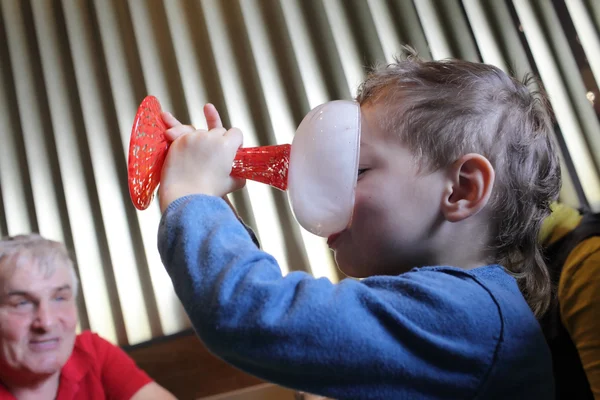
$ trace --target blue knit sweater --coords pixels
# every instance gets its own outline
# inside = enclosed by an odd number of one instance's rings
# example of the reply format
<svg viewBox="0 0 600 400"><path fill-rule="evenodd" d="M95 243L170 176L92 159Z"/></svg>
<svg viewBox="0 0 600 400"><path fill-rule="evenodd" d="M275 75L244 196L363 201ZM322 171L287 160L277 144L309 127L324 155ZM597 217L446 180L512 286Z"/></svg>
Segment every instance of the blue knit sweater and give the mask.
<svg viewBox="0 0 600 400"><path fill-rule="evenodd" d="M335 285L325 278L316 279L303 272L292 272L283 277L275 259L256 247L247 231L222 199L199 195L182 198L172 203L164 213L159 230L158 243L162 260L197 333L210 351L235 366L259 377L285 386L338 399L552 399L553 393L551 358L538 324L512 278L499 266L493 265L467 270L450 267L422 267L398 276L376 276L359 281L348 279Z"/></svg>

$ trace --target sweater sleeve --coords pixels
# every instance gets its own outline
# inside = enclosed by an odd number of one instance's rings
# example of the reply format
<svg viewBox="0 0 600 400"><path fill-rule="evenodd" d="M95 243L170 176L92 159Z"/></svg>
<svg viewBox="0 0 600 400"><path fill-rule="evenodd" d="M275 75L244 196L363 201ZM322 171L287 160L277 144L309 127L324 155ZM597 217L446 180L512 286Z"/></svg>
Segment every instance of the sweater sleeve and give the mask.
<svg viewBox="0 0 600 400"><path fill-rule="evenodd" d="M561 318L576 347L595 398L600 400L600 334L600 278L600 238L595 237L582 242L574 249L565 264L561 277L558 294L561 307Z"/></svg>
<svg viewBox="0 0 600 400"><path fill-rule="evenodd" d="M221 199L207 196L189 196L173 202L163 214L158 237L159 250L166 269L199 337L213 353L237 367L267 380L300 390L335 398L382 398L423 398L424 392L435 398L473 398L491 370L501 332L500 321L496 305L487 292L466 274L455 274L415 271L395 277L375 277L359 281L347 279L336 285L324 278L316 279L303 272L291 272L284 277L273 257L257 248L245 228Z"/></svg>

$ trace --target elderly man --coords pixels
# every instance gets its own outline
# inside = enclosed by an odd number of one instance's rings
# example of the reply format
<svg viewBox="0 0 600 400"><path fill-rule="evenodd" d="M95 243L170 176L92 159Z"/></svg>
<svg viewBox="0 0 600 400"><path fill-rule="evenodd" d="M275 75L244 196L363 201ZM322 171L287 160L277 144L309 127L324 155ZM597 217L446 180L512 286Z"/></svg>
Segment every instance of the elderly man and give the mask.
<svg viewBox="0 0 600 400"><path fill-rule="evenodd" d="M83 399L175 399L170 393L150 379L122 350L89 331L76 336L77 312L75 299L77 295L77 279L73 265L64 245L34 234L0 239L0 399L55 399L60 400Z"/></svg>

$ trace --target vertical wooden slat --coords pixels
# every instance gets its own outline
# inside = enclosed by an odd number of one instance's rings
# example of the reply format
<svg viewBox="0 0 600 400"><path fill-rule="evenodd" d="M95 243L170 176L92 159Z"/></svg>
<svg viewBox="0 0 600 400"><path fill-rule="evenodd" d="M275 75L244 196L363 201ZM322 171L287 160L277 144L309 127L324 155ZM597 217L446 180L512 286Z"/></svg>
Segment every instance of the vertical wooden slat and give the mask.
<svg viewBox="0 0 600 400"><path fill-rule="evenodd" d="M435 59L442 59L452 57L453 53L449 41L444 32L442 22L436 8L434 0L418 0L414 2L418 14L433 57Z"/></svg>
<svg viewBox="0 0 600 400"><path fill-rule="evenodd" d="M471 28L467 20L460 0L448 0L441 2L437 2L437 6L439 7L439 11L443 19L443 23L446 28L446 34L451 38L452 46L454 50L454 56L463 59L474 62L481 62L480 55L471 31Z"/></svg>
<svg viewBox="0 0 600 400"><path fill-rule="evenodd" d="M152 335L149 318L149 311L143 295L137 260L132 247L129 217L126 212L124 200L128 200L125 182L124 169L118 170L117 165L126 165L121 148L121 139L117 141L119 147L115 147L113 129L118 129L114 114L110 113L112 102L108 101L103 77L104 60L101 56L100 46L89 27L94 24L89 7L82 1L78 1L74 7L72 1L64 0L65 19L69 42L73 58L76 83L81 104L84 125L89 145L94 179L98 188L101 215L110 254L110 267L114 275L119 302L122 310L128 341L135 343L150 339Z"/></svg>
<svg viewBox="0 0 600 400"><path fill-rule="evenodd" d="M98 33L106 62L106 69L115 106L117 120L119 128L115 134L119 134L122 144L122 154L127 157L130 138L130 130L137 107L142 98L146 93L146 89L141 71L141 62L133 33L131 18L127 4L118 0L95 0L92 5L98 22Z"/></svg>
<svg viewBox="0 0 600 400"><path fill-rule="evenodd" d="M397 30L397 24L387 2L383 0L368 0L368 4L376 29L378 39L381 44L385 60L389 63L394 62L394 57L400 55L402 46L408 44L407 40L403 41Z"/></svg>
<svg viewBox="0 0 600 400"><path fill-rule="evenodd" d="M598 30L599 26L600 28L600 3L596 0L584 0L586 8L593 19L594 20L594 24ZM569 0L564 0L567 1Z"/></svg>
<svg viewBox="0 0 600 400"><path fill-rule="evenodd" d="M518 79L522 79L525 75L533 72L529 63L524 49L518 37L518 27L513 23L506 3L502 1L486 0L463 0L463 5L479 49L481 53L483 62L498 66L506 72L511 73ZM578 201L568 169L563 156L561 159L563 186L561 194L561 200L576 205Z"/></svg>
<svg viewBox="0 0 600 400"><path fill-rule="evenodd" d="M74 248L79 264L79 273L82 290L81 296L85 296L87 308L86 313L90 328L110 340L117 340L103 269L102 260L92 206L94 194L87 190L95 187L87 183L93 181L93 176L88 173L91 166L88 158L83 155L87 151L79 133L84 127L75 115L79 108L73 88L74 81L72 79L73 66L69 63L70 58L66 54L66 44L60 41L62 25L56 20L56 10L49 0L32 1L33 13L40 50L41 60L48 96L52 129L46 131L47 135L54 134L58 150L58 158L73 239Z"/></svg>
<svg viewBox="0 0 600 400"><path fill-rule="evenodd" d="M342 62L338 55L338 48L327 14L323 0L303 0L298 2L301 15L297 16L304 18L309 27L306 32L317 55L318 65L325 79L323 87L325 88L330 99L348 99L352 97ZM299 53L298 58L303 56Z"/></svg>
<svg viewBox="0 0 600 400"><path fill-rule="evenodd" d="M486 14L486 10L490 3L486 4L481 0L463 0L463 4L479 49L482 56L482 61L496 66L508 73L509 67L502 51L500 42L499 42L492 25ZM500 22L505 24L508 22L507 28L511 29L510 19ZM494 3L503 3L497 1Z"/></svg>
<svg viewBox="0 0 600 400"><path fill-rule="evenodd" d="M308 101L309 107L311 109L330 100L329 96L326 89L325 78L321 70L319 63L318 55L315 49L311 44L309 32L311 28L309 24L304 18L301 11L299 0L281 0L281 6L282 10L297 64L302 80Z"/></svg>
<svg viewBox="0 0 600 400"><path fill-rule="evenodd" d="M463 4L467 15L472 10L472 6L467 3L479 3L478 7L486 16L485 23L494 36L495 44L491 45L499 51L504 61L507 72L511 72L519 79L526 75L534 71L528 60L526 52L521 42L519 35L518 27L513 21L506 1L482 0L463 0ZM479 29L476 29L484 22L478 21L479 15L469 16L469 23L471 24L476 40ZM487 47L491 43L484 41L480 42L478 39L478 48L482 55L487 54ZM483 62L492 62L489 58L483 60Z"/></svg>
<svg viewBox="0 0 600 400"><path fill-rule="evenodd" d="M352 35L351 38L357 50L358 60L358 64L361 68L361 76L359 84L363 81L365 69L377 63L385 62L386 58L383 48L382 43L379 39L377 25L374 20L371 8L366 0L350 0L341 2L345 11L345 19L349 31ZM397 53L400 49L396 47L395 52Z"/></svg>
<svg viewBox="0 0 600 400"><path fill-rule="evenodd" d="M554 6L547 2L535 2L536 10L540 20L543 25L556 65L559 69L563 81L568 93L574 114L577 119L584 136L595 166L594 171L600 183L600 122L591 104L586 96L587 90L576 59L563 29L555 29L562 25ZM589 200L600 207L600 196Z"/></svg>
<svg viewBox="0 0 600 400"><path fill-rule="evenodd" d="M205 34L203 32L199 32L187 23L186 14L192 10L189 4L183 4L179 7L172 7L165 3L166 17L171 34L172 42L175 53L175 57L171 62L178 67L179 74L183 83L182 87L186 103L190 117L191 124L198 128L206 128L206 122L202 111L204 104L210 101L208 93L205 87L200 67L203 62L207 63L213 58L213 54L198 54L193 35ZM202 25L202 21L198 20L199 15L196 15L191 19L196 21L195 25Z"/></svg>
<svg viewBox="0 0 600 400"><path fill-rule="evenodd" d="M2 8L8 41L9 59L13 73L21 132L13 132L14 135L22 135L24 143L24 153L29 171L30 187L33 194L33 204L35 211L36 224L31 224L43 235L53 240L64 241L63 226L61 219L62 211L60 205L61 199L60 186L55 177L56 165L53 165L50 152L55 152L54 145L45 134L47 119L47 102L44 96L43 84L39 74L39 59L33 26L30 21L26 21L26 16L31 17L29 5L24 2L9 0L2 0ZM23 220L24 213L21 211L21 221L18 226L19 230L25 227Z"/></svg>
<svg viewBox="0 0 600 400"><path fill-rule="evenodd" d="M594 21L587 8L583 0L564 0L578 35L578 38L585 52L588 61L595 78L596 82L600 82L600 46L599 27L594 25Z"/></svg>
<svg viewBox="0 0 600 400"><path fill-rule="evenodd" d="M118 0L102 0L94 2L94 8L98 21L99 33L106 60L106 67L112 95L117 115L118 127L122 144L122 154L127 155L133 118L140 102L146 92L142 70L127 4ZM173 334L189 326L189 322L175 294L169 277L161 263L156 244L156 229L161 218L156 202L150 209L137 213L132 224L132 234L141 241L136 245L144 256L144 265L148 270L151 282L151 288L145 288L155 299L161 331L165 334ZM132 209L133 205L126 201L125 207Z"/></svg>
<svg viewBox="0 0 600 400"><path fill-rule="evenodd" d="M576 156L573 160L575 168L583 185L586 196L594 208L598 208L600 204L600 180L597 173L589 150L586 145L583 133L575 112L574 106L569 100L569 93L557 64L552 54L552 50L544 33L543 27L536 14L533 3L522 1L512 1L521 22L542 79L548 91L556 117L562 129L565 142L570 152Z"/></svg>
<svg viewBox="0 0 600 400"><path fill-rule="evenodd" d="M33 199L29 183L30 179L24 152L24 146L19 117L15 88L15 79L11 66L5 20L14 17L4 14L4 6L0 10L0 61L0 77L1 81L0 100L0 152L0 234L5 235L23 233L38 229L32 207Z"/></svg>
<svg viewBox="0 0 600 400"><path fill-rule="evenodd" d="M427 41L425 33L414 2L411 0L392 0L387 2L390 8L391 16L396 23L396 30L397 28L403 45L408 45L417 50L420 57L429 60L432 58L429 44Z"/></svg>
<svg viewBox="0 0 600 400"><path fill-rule="evenodd" d="M145 95L149 94L157 97L165 111L170 111L186 124L190 119L186 104L180 76L175 61L176 55L166 17L165 4L160 0L150 0L146 1L128 0L127 5L136 48L141 66L141 73L145 87L145 92L136 102L136 108ZM161 217L156 197L147 210L138 212L138 216L142 237L147 249L146 253L149 261L149 270L154 290L157 295L157 305L159 309L161 323L165 332L170 332L178 325L188 325L187 319L173 296L172 285L161 264L156 249L156 230Z"/></svg>
<svg viewBox="0 0 600 400"><path fill-rule="evenodd" d="M275 55L270 45L266 28L267 22L260 11L260 3L256 0L239 2L247 28L249 41L257 68L261 86L265 99L276 142L281 143L291 143L296 127L293 117L291 106L287 101L281 76L277 70L277 66L275 62ZM306 250L300 254L302 258L308 257L308 261L315 276L325 276L336 282L337 273L328 249L324 240L313 235L303 229L300 229L301 238ZM295 263L299 264L303 261L296 258Z"/></svg>
<svg viewBox="0 0 600 400"><path fill-rule="evenodd" d="M254 125L248 98L245 96L243 80L251 79L251 71L255 71L255 66L247 65L242 66L236 60L236 56L232 44L234 40L227 28L226 13L231 14L240 12L235 3L231 1L223 2L212 0L203 0L202 4L205 17L207 21L208 33L215 58L218 72L219 81L223 90L225 102L231 125L242 129L244 136L244 147L250 147L267 144L260 142ZM263 184L248 181L246 186L250 200L253 213L256 219L256 226L263 248L278 259L282 270L285 274L289 269L286 257L282 230L274 212L276 208L272 189ZM235 25L236 29L243 29L243 27ZM238 42L238 46L242 47L244 43Z"/></svg>
<svg viewBox="0 0 600 400"><path fill-rule="evenodd" d="M480 61L476 46L460 4L459 0L449 0L441 2L433 0L413 0L434 59L442 59L452 57L464 59L475 62Z"/></svg>
<svg viewBox="0 0 600 400"><path fill-rule="evenodd" d="M350 94L350 97L356 95L356 89L363 79L364 75L364 71L362 67L362 62L357 45L353 40L352 27L348 20L342 0L324 0L323 4L336 46L337 56L341 62Z"/></svg>

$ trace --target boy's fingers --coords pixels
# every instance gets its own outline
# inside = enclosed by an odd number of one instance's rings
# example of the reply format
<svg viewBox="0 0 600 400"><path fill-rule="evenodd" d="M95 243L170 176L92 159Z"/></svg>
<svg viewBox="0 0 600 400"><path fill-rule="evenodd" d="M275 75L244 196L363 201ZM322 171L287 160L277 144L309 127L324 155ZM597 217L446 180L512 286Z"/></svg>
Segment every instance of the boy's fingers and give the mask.
<svg viewBox="0 0 600 400"><path fill-rule="evenodd" d="M190 133L195 131L194 127L190 125L184 125L174 117L171 113L167 112L162 112L161 116L167 127L165 134L168 140L172 142L181 136L185 134Z"/></svg>
<svg viewBox="0 0 600 400"><path fill-rule="evenodd" d="M218 112L213 104L209 103L204 106L204 114L207 122L208 130L211 130L217 128L223 128L223 125L220 116Z"/></svg>
<svg viewBox="0 0 600 400"><path fill-rule="evenodd" d="M233 178L232 180L232 184L229 189L230 194L231 193L238 190L242 189L246 184L246 179L240 178Z"/></svg>
<svg viewBox="0 0 600 400"><path fill-rule="evenodd" d="M169 141L173 141L182 136L186 134L191 133L196 131L194 127L189 125L178 125L165 131L165 134Z"/></svg>
<svg viewBox="0 0 600 400"><path fill-rule="evenodd" d="M167 128L171 128L183 124L175 118L170 112L163 112L162 111L161 116L163 120L167 126Z"/></svg>
<svg viewBox="0 0 600 400"><path fill-rule="evenodd" d="M232 149L237 151L242 145L243 143L243 136L242 131L236 128L232 128L225 132L223 136L225 137L227 142L227 146Z"/></svg>

